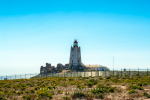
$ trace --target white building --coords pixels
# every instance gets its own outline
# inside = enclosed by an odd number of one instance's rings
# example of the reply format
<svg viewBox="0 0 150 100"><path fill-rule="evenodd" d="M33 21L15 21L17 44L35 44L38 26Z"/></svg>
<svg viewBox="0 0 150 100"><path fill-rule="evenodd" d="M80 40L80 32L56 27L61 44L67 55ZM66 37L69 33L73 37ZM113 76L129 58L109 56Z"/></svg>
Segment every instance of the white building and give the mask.
<svg viewBox="0 0 150 100"><path fill-rule="evenodd" d="M110 69L105 66L100 65L96 64L92 64L92 66L90 63L89 65L85 65L88 69L92 70L103 71L110 71Z"/></svg>

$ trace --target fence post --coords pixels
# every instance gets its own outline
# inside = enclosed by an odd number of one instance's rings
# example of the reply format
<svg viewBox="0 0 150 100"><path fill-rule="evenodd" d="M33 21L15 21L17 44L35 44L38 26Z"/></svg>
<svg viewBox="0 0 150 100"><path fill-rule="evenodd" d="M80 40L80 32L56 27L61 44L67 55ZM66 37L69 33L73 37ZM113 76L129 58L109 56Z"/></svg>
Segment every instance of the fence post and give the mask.
<svg viewBox="0 0 150 100"><path fill-rule="evenodd" d="M16 78L16 73L15 75L15 80Z"/></svg>
<svg viewBox="0 0 150 100"><path fill-rule="evenodd" d="M114 75L114 68L113 70L113 77Z"/></svg>
<svg viewBox="0 0 150 100"><path fill-rule="evenodd" d="M91 78L92 76L92 69L91 71Z"/></svg>
<svg viewBox="0 0 150 100"><path fill-rule="evenodd" d="M85 76L85 67L84 69L84 78Z"/></svg>
<svg viewBox="0 0 150 100"><path fill-rule="evenodd" d="M1 79L2 81L2 77L1 75Z"/></svg>
<svg viewBox="0 0 150 100"><path fill-rule="evenodd" d="M129 69L129 77L130 75L130 67Z"/></svg>
<svg viewBox="0 0 150 100"><path fill-rule="evenodd" d="M122 75L122 67L121 69L121 77Z"/></svg>
<svg viewBox="0 0 150 100"><path fill-rule="evenodd" d="M7 76L6 74L6 78L7 80Z"/></svg>
<svg viewBox="0 0 150 100"><path fill-rule="evenodd" d="M139 67L138 69L138 76L139 74Z"/></svg>
<svg viewBox="0 0 150 100"><path fill-rule="evenodd" d="M25 74L25 80L26 78L26 72Z"/></svg>
<svg viewBox="0 0 150 100"><path fill-rule="evenodd" d="M63 75L63 78L65 75ZM64 73L65 74L65 73Z"/></svg>
<svg viewBox="0 0 150 100"><path fill-rule="evenodd" d="M148 67L147 69L147 76L148 74Z"/></svg>

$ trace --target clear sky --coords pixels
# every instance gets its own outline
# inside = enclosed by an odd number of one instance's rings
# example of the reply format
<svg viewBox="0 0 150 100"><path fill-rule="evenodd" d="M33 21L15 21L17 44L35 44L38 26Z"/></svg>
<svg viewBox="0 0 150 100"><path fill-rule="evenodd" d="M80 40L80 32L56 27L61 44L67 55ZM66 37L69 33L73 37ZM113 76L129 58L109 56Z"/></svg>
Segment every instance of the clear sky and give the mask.
<svg viewBox="0 0 150 100"><path fill-rule="evenodd" d="M150 68L150 4L150 0L0 0L0 75L8 75L30 73L39 73L41 65L45 66L45 63L50 63L55 66L59 63L65 64L69 62L70 48L73 43L74 39L78 39L81 50L82 62L85 64L98 64L106 66L113 70L113 55L114 57L114 69L129 68L133 69L138 68L142 69L146 68Z"/></svg>

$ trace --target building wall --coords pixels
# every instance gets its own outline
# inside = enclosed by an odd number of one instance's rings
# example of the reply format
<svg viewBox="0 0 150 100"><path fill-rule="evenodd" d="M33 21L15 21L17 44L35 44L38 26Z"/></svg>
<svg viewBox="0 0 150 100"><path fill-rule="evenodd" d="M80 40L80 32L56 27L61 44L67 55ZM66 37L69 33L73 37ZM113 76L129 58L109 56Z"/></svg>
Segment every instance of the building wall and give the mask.
<svg viewBox="0 0 150 100"><path fill-rule="evenodd" d="M81 60L81 56L80 47L76 46L72 47L71 46L70 57L69 64L72 65L76 66L77 65L82 64Z"/></svg>

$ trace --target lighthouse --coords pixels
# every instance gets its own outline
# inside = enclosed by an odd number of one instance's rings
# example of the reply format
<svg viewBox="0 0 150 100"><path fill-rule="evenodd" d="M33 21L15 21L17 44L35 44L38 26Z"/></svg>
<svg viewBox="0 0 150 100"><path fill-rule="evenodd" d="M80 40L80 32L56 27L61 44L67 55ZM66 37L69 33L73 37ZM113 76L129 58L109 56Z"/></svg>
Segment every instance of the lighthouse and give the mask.
<svg viewBox="0 0 150 100"><path fill-rule="evenodd" d="M70 68L74 70L77 69L78 70L79 69L83 69L84 64L81 62L81 51L79 45L78 47L78 43L76 39L73 44L73 48L71 45L70 56L69 65L72 67Z"/></svg>

